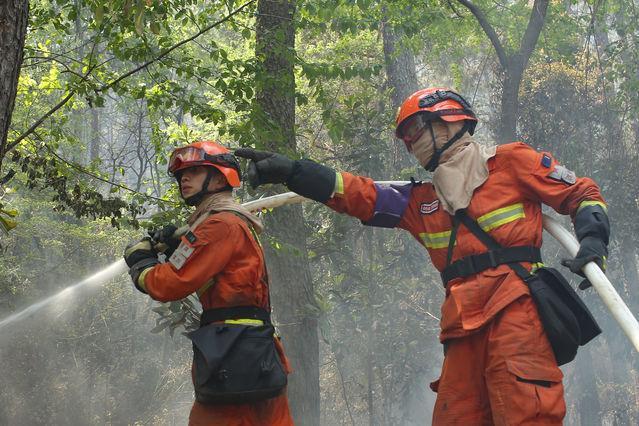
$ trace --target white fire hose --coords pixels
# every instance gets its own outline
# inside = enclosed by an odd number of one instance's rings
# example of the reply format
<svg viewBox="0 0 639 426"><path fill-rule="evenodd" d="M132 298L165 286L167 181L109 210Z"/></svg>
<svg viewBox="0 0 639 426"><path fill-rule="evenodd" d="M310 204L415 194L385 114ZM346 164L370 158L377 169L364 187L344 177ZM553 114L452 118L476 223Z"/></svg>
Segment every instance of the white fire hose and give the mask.
<svg viewBox="0 0 639 426"><path fill-rule="evenodd" d="M582 269L585 275L591 283L605 305L639 353L639 323L600 268L595 262L590 262ZM309 200L293 192L288 192L244 203L244 207L253 212L276 208L283 205L299 203ZM543 219L543 226L566 250L574 258L579 248L579 244L574 236L554 219L544 214ZM377 181L376 183L384 185L404 185L410 183L406 181ZM189 227L185 226L178 229L175 233L181 235L187 231Z"/></svg>
<svg viewBox="0 0 639 426"><path fill-rule="evenodd" d="M605 306L611 313L638 352L639 352L639 323L617 292L606 276L595 262L590 262L584 266L582 270L602 300ZM569 254L573 257L577 254L579 247L577 239L554 219L544 214L543 217L543 227L549 233L567 250Z"/></svg>

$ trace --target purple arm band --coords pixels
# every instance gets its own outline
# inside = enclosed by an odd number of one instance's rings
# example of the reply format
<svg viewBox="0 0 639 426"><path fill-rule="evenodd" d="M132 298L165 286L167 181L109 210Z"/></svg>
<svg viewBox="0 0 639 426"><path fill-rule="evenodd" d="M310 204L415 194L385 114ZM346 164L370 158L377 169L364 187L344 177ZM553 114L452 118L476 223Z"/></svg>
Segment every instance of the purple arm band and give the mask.
<svg viewBox="0 0 639 426"><path fill-rule="evenodd" d="M375 183L376 192L377 196L373 215L370 220L361 222L365 225L388 228L394 228L400 222L409 201L411 191L413 184L409 184L400 186L390 185L392 186L383 186Z"/></svg>

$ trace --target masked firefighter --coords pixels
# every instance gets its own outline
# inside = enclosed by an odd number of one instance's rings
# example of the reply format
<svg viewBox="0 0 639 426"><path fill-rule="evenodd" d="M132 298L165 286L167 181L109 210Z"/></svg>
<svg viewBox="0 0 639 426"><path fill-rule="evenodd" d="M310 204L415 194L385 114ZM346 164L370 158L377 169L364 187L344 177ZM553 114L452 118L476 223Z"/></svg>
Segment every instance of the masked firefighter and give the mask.
<svg viewBox="0 0 639 426"><path fill-rule="evenodd" d="M428 88L415 93L405 100L397 115L396 134L424 168L433 172L432 183L414 182L404 186L384 186L376 184L372 179L334 170L309 160L293 161L281 155L244 148L236 151L235 155L251 159L248 175L252 185L267 183L283 183L299 194L325 204L335 210L358 218L367 225L408 230L427 250L434 265L441 273L446 292L442 307L440 340L444 343L445 355L440 379L430 385L438 393L433 415L433 424L499 424L561 424L565 411L561 371L558 366L527 286L507 264L516 261L529 270L541 261L539 251L542 241L542 202L563 214L571 214L581 248L575 259L566 262L573 272L580 272L584 264L594 260L602 266L607 254L609 228L605 205L598 187L591 179L579 177L559 164L550 154L538 152L521 142L489 147L478 145L472 138L477 119L468 102L455 92L444 88ZM454 213L463 210L506 249L489 251L467 228L455 225Z"/></svg>
<svg viewBox="0 0 639 426"><path fill-rule="evenodd" d="M233 199L231 190L240 185L239 163L229 150L215 142L200 141L175 150L170 157L168 172L176 178L182 197L188 205L197 207L189 219L190 230L181 238L173 235L177 227L169 225L155 234L154 238L145 238L128 246L124 255L136 288L156 300L165 302L180 300L193 293L197 294L204 310L200 329L189 335L194 344L193 376L197 399L191 410L189 425L293 425L283 385L290 368L279 339L274 337L270 319L269 283L263 253L256 236L263 228L261 221ZM166 263L159 263L153 244L160 241L168 246ZM279 370L280 375L277 390L267 389L264 397L264 380ZM253 367L260 369L257 374L261 378L248 377ZM242 392L231 392L238 379ZM214 364L220 366L214 371L207 371ZM259 347L254 347L252 342L261 342ZM270 355L268 345L272 347Z"/></svg>

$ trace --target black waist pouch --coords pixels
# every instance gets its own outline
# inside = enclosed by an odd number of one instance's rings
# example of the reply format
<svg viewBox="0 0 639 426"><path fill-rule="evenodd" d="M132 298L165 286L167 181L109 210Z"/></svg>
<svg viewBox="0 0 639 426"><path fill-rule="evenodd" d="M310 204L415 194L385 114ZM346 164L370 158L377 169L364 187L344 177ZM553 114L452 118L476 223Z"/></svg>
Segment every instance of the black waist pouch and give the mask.
<svg viewBox="0 0 639 426"><path fill-rule="evenodd" d="M541 267L533 275L522 265L517 262L507 262L508 266L528 285L532 297L536 305L540 319L555 356L558 365L562 365L572 361L575 357L579 346L584 345L601 333L601 329L584 303L560 272L553 268ZM454 224L448 249L447 266L451 264L452 254L457 228L461 221L490 251L504 249L496 240L480 227L477 222L470 218L464 210L459 210L455 213Z"/></svg>
<svg viewBox="0 0 639 426"><path fill-rule="evenodd" d="M525 278L536 306L545 331L554 353L558 365L562 365L572 361L575 357L579 346L584 345L601 333L601 329L584 303L560 272L553 268L538 268L535 273Z"/></svg>
<svg viewBox="0 0 639 426"><path fill-rule="evenodd" d="M193 364L193 377L196 400L201 403L210 404L235 404L259 401L280 395L286 387L287 377L276 349L274 338L274 327L270 324L256 326L237 324L213 323L186 334L193 344L194 355Z"/></svg>

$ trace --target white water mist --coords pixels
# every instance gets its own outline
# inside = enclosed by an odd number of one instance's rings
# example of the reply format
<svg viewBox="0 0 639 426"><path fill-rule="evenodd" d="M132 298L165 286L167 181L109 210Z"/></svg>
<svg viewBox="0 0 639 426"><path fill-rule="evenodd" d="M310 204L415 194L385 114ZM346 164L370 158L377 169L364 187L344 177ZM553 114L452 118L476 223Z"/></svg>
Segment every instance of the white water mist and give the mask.
<svg viewBox="0 0 639 426"><path fill-rule="evenodd" d="M128 268L123 258L103 269L78 283L69 286L57 293L31 305L19 312L15 313L0 321L0 329L9 324L27 317L45 306L57 301L60 301L71 294L75 290L84 287L94 285L99 285L124 273Z"/></svg>

